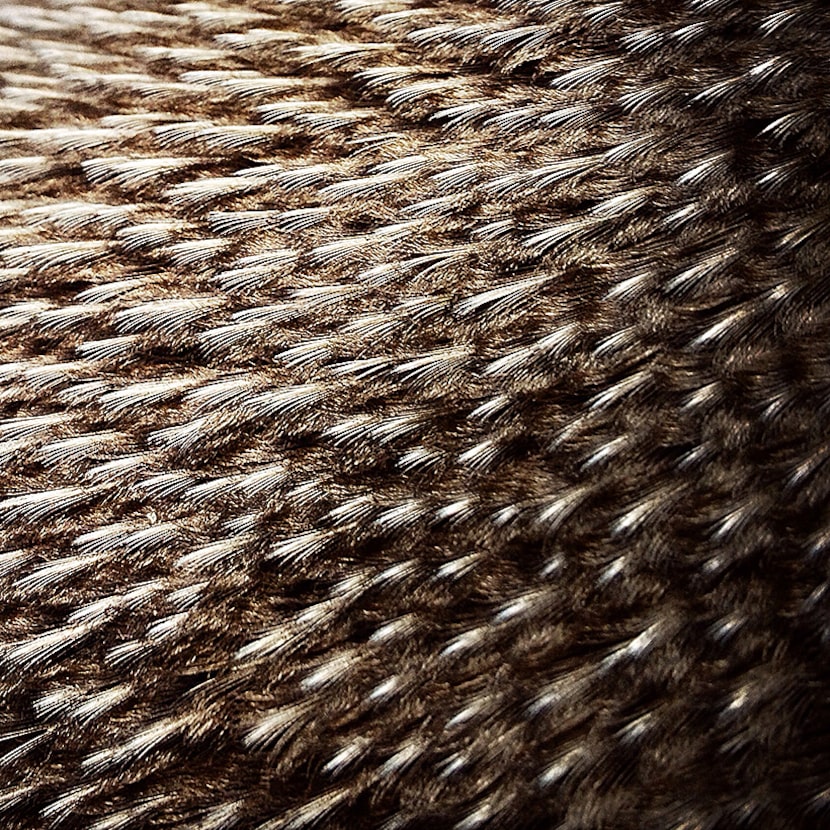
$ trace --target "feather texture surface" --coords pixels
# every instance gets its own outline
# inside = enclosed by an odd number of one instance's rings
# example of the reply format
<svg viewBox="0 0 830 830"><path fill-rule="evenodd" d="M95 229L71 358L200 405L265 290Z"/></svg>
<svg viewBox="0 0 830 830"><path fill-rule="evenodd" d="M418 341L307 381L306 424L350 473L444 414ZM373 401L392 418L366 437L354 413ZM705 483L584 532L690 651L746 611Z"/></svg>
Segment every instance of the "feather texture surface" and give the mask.
<svg viewBox="0 0 830 830"><path fill-rule="evenodd" d="M249 0L91 0L0 2L0 825L11 830L279 830L334 829L809 830L830 826L830 12L822 0Z"/></svg>

